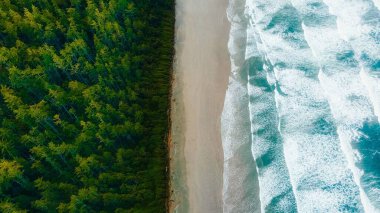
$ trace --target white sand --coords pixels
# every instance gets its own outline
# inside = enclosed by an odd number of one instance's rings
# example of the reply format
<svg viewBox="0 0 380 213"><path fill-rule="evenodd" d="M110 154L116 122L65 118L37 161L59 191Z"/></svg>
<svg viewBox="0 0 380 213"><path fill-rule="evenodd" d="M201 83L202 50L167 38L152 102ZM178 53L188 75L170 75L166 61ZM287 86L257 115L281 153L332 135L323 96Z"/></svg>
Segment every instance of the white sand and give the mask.
<svg viewBox="0 0 380 213"><path fill-rule="evenodd" d="M171 172L174 192L173 203L179 213L185 212L204 213L222 212L223 162L223 154L220 130L220 118L223 107L224 98L227 87L230 70L230 61L227 46L230 25L226 16L228 0L177 0L176 31L176 59L174 77L172 113L172 151L172 166Z"/></svg>

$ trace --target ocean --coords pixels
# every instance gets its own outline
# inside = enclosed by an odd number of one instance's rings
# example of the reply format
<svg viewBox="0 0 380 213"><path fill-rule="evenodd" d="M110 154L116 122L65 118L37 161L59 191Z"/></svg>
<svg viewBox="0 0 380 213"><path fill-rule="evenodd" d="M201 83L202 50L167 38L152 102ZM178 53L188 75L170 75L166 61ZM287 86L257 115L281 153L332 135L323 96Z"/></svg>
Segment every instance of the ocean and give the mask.
<svg viewBox="0 0 380 213"><path fill-rule="evenodd" d="M230 39L228 44L232 67L222 117L222 135L224 154L224 171L223 206L224 212L303 212L364 212L373 213L380 212L380 4L380 0L231 0L227 13L231 26Z"/></svg>

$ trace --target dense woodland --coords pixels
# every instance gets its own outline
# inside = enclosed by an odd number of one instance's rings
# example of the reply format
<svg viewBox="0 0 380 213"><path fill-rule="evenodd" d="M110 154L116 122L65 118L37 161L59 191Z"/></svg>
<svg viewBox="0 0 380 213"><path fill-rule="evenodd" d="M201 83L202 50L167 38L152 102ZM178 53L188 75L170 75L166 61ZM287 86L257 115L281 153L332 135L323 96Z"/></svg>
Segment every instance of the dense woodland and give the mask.
<svg viewBox="0 0 380 213"><path fill-rule="evenodd" d="M165 212L167 192L167 176L166 172L167 156L165 137L168 130L168 103L173 48L174 0L0 0L0 212Z"/></svg>

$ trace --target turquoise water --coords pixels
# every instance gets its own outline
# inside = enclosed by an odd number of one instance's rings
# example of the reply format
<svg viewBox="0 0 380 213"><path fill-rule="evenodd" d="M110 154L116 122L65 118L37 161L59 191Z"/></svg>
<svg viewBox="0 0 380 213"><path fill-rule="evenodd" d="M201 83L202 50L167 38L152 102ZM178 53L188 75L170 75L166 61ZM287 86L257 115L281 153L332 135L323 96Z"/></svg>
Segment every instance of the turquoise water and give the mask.
<svg viewBox="0 0 380 213"><path fill-rule="evenodd" d="M228 15L231 25L231 32L229 46L232 65L232 70L222 118L223 146L225 154L224 183L224 212L380 212L380 19L380 0L230 0ZM240 149L247 146L251 147L247 156L247 149Z"/></svg>

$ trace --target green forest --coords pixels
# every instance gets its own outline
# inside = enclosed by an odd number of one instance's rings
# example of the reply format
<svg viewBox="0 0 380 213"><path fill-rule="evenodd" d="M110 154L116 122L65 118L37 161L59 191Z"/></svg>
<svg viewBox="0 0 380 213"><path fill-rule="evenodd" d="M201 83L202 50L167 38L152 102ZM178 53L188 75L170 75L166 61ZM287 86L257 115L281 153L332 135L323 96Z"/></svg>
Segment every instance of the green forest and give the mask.
<svg viewBox="0 0 380 213"><path fill-rule="evenodd" d="M167 151L168 115L173 51L174 23L174 0L0 0L0 212L8 213L27 212L166 212L167 186Z"/></svg>

